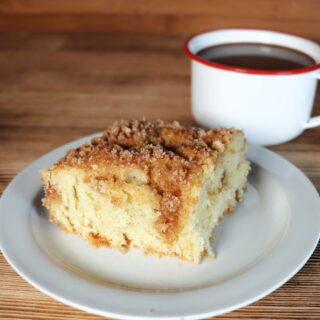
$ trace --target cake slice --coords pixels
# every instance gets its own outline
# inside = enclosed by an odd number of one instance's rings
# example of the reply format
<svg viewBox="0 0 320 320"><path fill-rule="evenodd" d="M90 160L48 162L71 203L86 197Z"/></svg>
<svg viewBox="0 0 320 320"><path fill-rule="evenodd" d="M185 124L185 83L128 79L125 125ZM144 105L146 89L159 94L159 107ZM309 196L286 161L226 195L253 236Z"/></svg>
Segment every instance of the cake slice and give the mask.
<svg viewBox="0 0 320 320"><path fill-rule="evenodd" d="M235 129L206 129L182 127L178 122L167 123L162 121L124 121L115 122L105 131L102 136L69 152L59 161L49 169L42 172L45 195L43 203L50 212L50 220L55 222L66 231L82 236L98 246L102 245L122 250L133 247L140 248L147 254L154 254L164 256L175 256L196 263L207 253L213 255L209 244L213 229L225 213L233 211L237 203L242 200L250 164L246 159L247 144L243 132Z"/></svg>

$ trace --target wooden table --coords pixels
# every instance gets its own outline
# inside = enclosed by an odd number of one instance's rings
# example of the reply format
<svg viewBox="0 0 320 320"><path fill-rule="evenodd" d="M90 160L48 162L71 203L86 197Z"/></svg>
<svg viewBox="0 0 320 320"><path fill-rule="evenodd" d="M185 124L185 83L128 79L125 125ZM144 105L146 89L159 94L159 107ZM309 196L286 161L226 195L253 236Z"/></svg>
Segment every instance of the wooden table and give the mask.
<svg viewBox="0 0 320 320"><path fill-rule="evenodd" d="M0 34L0 193L20 170L43 154L71 140L99 131L116 119L123 118L140 118L144 116L149 119L160 118L170 120L175 119L187 124L194 123L190 111L189 62L184 56L181 50L183 38L175 36L157 36L134 34ZM224 319L320 319L320 251L319 247L304 268L289 282L269 296L252 305L217 318ZM102 319L66 306L44 295L20 278L0 255L0 319ZM320 128L307 131L300 137L292 142L271 148L288 159L304 171L319 190L320 186ZM320 104L320 94L317 95L315 113L319 114Z"/></svg>

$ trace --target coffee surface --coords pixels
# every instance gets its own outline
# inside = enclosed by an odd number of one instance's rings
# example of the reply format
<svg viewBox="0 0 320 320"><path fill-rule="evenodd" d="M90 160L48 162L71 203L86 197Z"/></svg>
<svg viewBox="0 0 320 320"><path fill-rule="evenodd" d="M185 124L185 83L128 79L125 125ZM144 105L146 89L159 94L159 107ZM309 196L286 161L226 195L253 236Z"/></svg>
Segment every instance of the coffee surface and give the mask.
<svg viewBox="0 0 320 320"><path fill-rule="evenodd" d="M316 62L309 56L301 52L288 48L279 46L255 43L234 43L230 44L226 44L208 47L199 51L197 55L206 60L227 66L250 69L273 70L293 70L308 67L316 64Z"/></svg>

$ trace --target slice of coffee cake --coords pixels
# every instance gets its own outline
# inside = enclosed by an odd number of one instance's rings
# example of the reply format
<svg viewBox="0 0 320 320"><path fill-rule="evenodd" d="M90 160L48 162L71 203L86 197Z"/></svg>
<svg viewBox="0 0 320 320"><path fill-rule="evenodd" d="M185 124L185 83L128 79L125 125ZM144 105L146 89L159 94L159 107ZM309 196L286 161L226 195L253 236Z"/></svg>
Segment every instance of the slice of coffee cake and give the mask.
<svg viewBox="0 0 320 320"><path fill-rule="evenodd" d="M121 249L135 247L143 249L145 253L174 256L197 263L201 260L205 253L212 254L209 241L214 227L225 212L232 211L237 203L242 200L250 164L246 159L246 141L242 131L234 129L215 129L207 130L183 127L178 122L168 123L161 121L150 122L144 121L118 121L107 129L101 137L93 139L90 143L69 151L67 155L49 169L42 172L45 194L43 202L50 212L50 219L67 231L81 235L96 245L102 245Z"/></svg>

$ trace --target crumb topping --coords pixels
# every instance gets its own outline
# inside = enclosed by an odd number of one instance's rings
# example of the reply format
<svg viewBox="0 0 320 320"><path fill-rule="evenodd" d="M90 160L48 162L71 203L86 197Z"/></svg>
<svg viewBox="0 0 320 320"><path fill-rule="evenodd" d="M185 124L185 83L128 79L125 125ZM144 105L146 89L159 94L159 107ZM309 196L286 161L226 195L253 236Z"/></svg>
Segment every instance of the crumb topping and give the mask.
<svg viewBox="0 0 320 320"><path fill-rule="evenodd" d="M161 214L158 222L162 233L166 235L168 239L174 239L178 226L179 211L181 207L181 197L183 185L192 174L197 174L204 164L215 164L219 157L224 151L226 146L234 134L240 132L235 129L214 129L204 130L199 128L182 126L176 121L171 122L138 120L119 120L106 129L101 137L95 138L89 143L69 151L56 165L83 166L92 170L98 166L114 165L137 166L147 173L150 185L160 197Z"/></svg>
<svg viewBox="0 0 320 320"><path fill-rule="evenodd" d="M169 160L173 159L178 161L182 165L193 166L191 165L200 166L208 161L216 161L219 154L224 151L224 147L237 130L235 129L226 129L222 128L206 130L194 127L183 127L177 121L169 122L165 122L161 120L154 121L140 120L121 120L113 123L110 127L106 129L101 137L92 139L91 143L82 146L76 149L71 150L59 163L80 164L92 159L102 152L104 157L116 158L121 161L146 163L163 159Z"/></svg>

